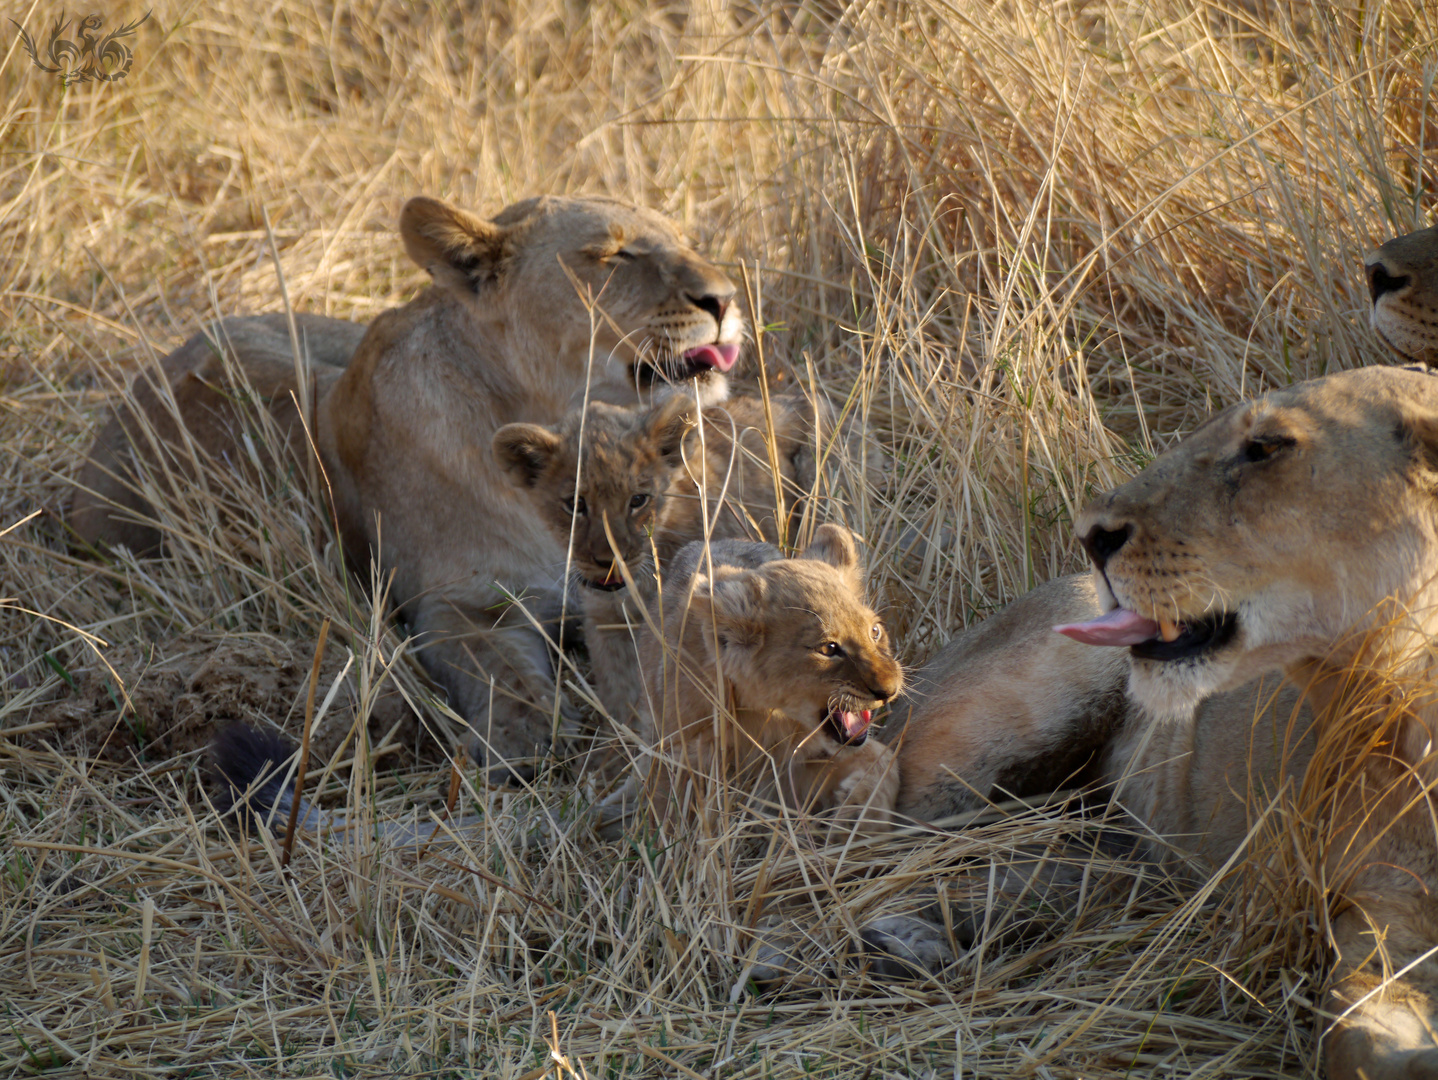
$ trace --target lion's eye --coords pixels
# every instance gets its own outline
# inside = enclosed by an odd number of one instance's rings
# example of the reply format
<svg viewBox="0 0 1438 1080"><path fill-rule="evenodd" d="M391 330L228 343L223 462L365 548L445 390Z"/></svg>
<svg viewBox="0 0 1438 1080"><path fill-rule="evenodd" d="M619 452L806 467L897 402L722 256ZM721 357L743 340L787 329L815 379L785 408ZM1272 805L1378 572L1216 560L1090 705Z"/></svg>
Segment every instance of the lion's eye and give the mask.
<svg viewBox="0 0 1438 1080"><path fill-rule="evenodd" d="M882 639L883 631L881 624L875 624L871 629L871 636L873 641L878 642Z"/></svg>
<svg viewBox="0 0 1438 1080"><path fill-rule="evenodd" d="M587 506L585 500L581 497L576 499L567 497L561 500L565 512L573 516L578 516L582 517L587 516Z"/></svg>
<svg viewBox="0 0 1438 1080"><path fill-rule="evenodd" d="M830 641L820 645L817 650L822 656L835 658L844 656L844 650L838 643Z"/></svg>
<svg viewBox="0 0 1438 1080"><path fill-rule="evenodd" d="M637 493L631 497L629 504L630 510L639 510L649 503L651 496L647 493Z"/></svg>
<svg viewBox="0 0 1438 1080"><path fill-rule="evenodd" d="M1242 447L1241 454L1244 461L1248 463L1257 463L1269 460L1284 450L1294 445L1296 440L1286 436L1264 436L1247 440Z"/></svg>
<svg viewBox="0 0 1438 1080"><path fill-rule="evenodd" d="M634 261L638 257L636 253L627 249L621 249L613 253L613 257L625 261Z"/></svg>

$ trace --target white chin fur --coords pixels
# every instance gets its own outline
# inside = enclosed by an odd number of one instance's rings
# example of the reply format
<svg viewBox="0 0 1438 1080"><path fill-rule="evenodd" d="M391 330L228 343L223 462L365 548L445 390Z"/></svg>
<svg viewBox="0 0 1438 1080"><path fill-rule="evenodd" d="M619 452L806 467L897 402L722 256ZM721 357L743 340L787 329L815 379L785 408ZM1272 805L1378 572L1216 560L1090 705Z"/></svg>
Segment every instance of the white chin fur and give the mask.
<svg viewBox="0 0 1438 1080"><path fill-rule="evenodd" d="M1130 696L1152 716L1158 719L1185 721L1192 717L1203 700L1222 689L1226 673L1222 668L1230 666L1203 661L1163 662L1134 658L1131 663L1129 686Z"/></svg>

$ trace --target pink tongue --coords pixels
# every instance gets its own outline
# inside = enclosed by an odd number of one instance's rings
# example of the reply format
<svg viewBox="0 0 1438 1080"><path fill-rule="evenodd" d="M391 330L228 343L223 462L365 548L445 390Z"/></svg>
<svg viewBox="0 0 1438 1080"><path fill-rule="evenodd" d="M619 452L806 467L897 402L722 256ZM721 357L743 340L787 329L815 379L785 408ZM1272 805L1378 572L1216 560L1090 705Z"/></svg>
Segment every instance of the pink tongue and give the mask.
<svg viewBox="0 0 1438 1080"><path fill-rule="evenodd" d="M866 732L872 719L872 713L869 709L858 713L844 711L838 714L841 727L848 738L852 739Z"/></svg>
<svg viewBox="0 0 1438 1080"><path fill-rule="evenodd" d="M682 354L684 359L693 361L716 369L721 372L727 372L735 365L739 352L739 346L735 344L706 344L686 351Z"/></svg>
<svg viewBox="0 0 1438 1080"><path fill-rule="evenodd" d="M1117 608L1102 616L1084 623L1066 624L1053 627L1054 631L1086 644L1108 646L1129 646L1155 638L1160 634L1159 624L1126 609Z"/></svg>

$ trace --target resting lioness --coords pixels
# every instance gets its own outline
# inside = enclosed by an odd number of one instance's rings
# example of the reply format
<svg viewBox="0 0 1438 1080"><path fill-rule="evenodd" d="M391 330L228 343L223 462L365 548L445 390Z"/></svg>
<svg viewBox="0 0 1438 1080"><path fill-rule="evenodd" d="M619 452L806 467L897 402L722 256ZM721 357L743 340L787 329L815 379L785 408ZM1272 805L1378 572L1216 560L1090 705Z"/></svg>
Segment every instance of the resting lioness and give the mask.
<svg viewBox="0 0 1438 1080"><path fill-rule="evenodd" d="M655 819L673 824L705 809L711 784L722 784L760 802L827 814L848 828L887 829L899 782L892 753L869 734L872 712L902 691L903 679L881 621L865 601L863 573L851 533L838 525L823 525L802 555L787 560L770 544L734 540L691 543L680 551L667 568L661 594L650 604L650 620L658 630L640 640L640 665L646 680L643 708L649 711L655 742L643 793ZM616 818L634 794L619 792L601 811L601 820Z"/></svg>
<svg viewBox="0 0 1438 1080"><path fill-rule="evenodd" d="M1372 330L1394 351L1408 360L1438 367L1438 227L1430 227L1388 241L1366 257L1366 273L1372 304L1370 319Z"/></svg>
<svg viewBox="0 0 1438 1080"><path fill-rule="evenodd" d="M1282 671L1311 703L1323 773L1306 782L1330 789L1321 804L1331 817L1320 871L1334 891L1332 1025L1324 1041L1329 1080L1379 1080L1438 1075L1438 849L1430 791L1438 777L1432 747L1438 721L1434 643L1438 630L1438 377L1417 370L1380 368L1346 372L1281 390L1222 412L1128 483L1097 501L1079 517L1078 530L1095 565L1095 586L1104 614L1061 628L1071 636L1113 647L1087 646L1106 664L1120 656L1129 666L1129 693L1160 737L1134 743L1123 771L1148 778L1137 808L1159 832L1195 807L1194 781L1252 767L1270 791L1279 781L1259 754L1240 713L1225 720L1204 703L1267 673Z"/></svg>
<svg viewBox="0 0 1438 1080"><path fill-rule="evenodd" d="M625 723L635 719L643 688L636 652L637 636L644 632L639 612L652 596L652 577L682 545L697 539L750 538L781 542L776 514L788 521L793 504L813 487L813 443L804 437L811 427L792 398L775 398L771 405L776 453L770 459L765 411L759 399L740 397L702 410L689 399L677 394L647 411L597 404L570 413L558 425L512 424L500 429L493 442L496 458L515 486L528 494L557 541L569 551L585 617L584 633L599 699L611 716ZM640 594L632 599L621 568L627 569ZM776 492L772 462L777 462L781 480Z"/></svg>
<svg viewBox="0 0 1438 1080"><path fill-rule="evenodd" d="M365 332L338 320L301 319L300 347L310 358L315 440L345 553L354 567L368 567L373 553L394 577L391 595L421 642L424 665L477 733L476 752L521 762L547 741L554 683L547 643L521 613L507 609L509 595L554 602L565 554L522 496L507 483L490 453L491 436L507 421L557 421L588 386L591 399L632 402L669 382L711 403L723 400L744 327L730 280L682 242L669 222L655 213L601 197L527 199L487 221L432 199L417 198L405 205L399 227L407 252L435 281L409 304L381 315ZM305 446L291 401L296 372L283 317L228 319L165 359L164 372L188 435L180 431L167 405L171 391L142 381L98 440L79 478L70 521L82 541L154 549L164 516L137 488L130 446L140 447L151 491L185 481L187 446L230 460L245 460L239 441L246 423L218 352L226 349L301 454Z"/></svg>

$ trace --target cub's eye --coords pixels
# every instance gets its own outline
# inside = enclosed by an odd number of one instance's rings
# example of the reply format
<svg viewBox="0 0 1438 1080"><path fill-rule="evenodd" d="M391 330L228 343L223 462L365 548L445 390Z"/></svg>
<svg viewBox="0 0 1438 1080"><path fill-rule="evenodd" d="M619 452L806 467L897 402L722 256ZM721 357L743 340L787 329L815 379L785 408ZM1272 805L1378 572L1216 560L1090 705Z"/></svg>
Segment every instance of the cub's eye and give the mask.
<svg viewBox="0 0 1438 1080"><path fill-rule="evenodd" d="M611 258L617 259L623 261L634 261L638 257L636 253L627 249L620 249L612 254Z"/></svg>
<svg viewBox="0 0 1438 1080"><path fill-rule="evenodd" d="M820 645L817 650L822 656L834 658L843 657L845 654L843 649L838 643L830 641Z"/></svg>
<svg viewBox="0 0 1438 1080"><path fill-rule="evenodd" d="M871 637L874 642L879 642L883 636L883 629L881 624L875 624L871 629Z"/></svg>
<svg viewBox="0 0 1438 1080"><path fill-rule="evenodd" d="M565 512L573 516L578 516L582 517L587 516L587 505L582 497L576 499L567 497L560 500Z"/></svg>
<svg viewBox="0 0 1438 1080"><path fill-rule="evenodd" d="M1284 450L1295 445L1296 440L1289 436L1270 435L1253 438L1246 441L1241 450L1242 459L1248 463L1257 463L1269 460Z"/></svg>
<svg viewBox="0 0 1438 1080"><path fill-rule="evenodd" d="M639 493L632 496L629 502L629 506L631 510L637 510L642 508L648 504L651 498L650 494L646 493Z"/></svg>

